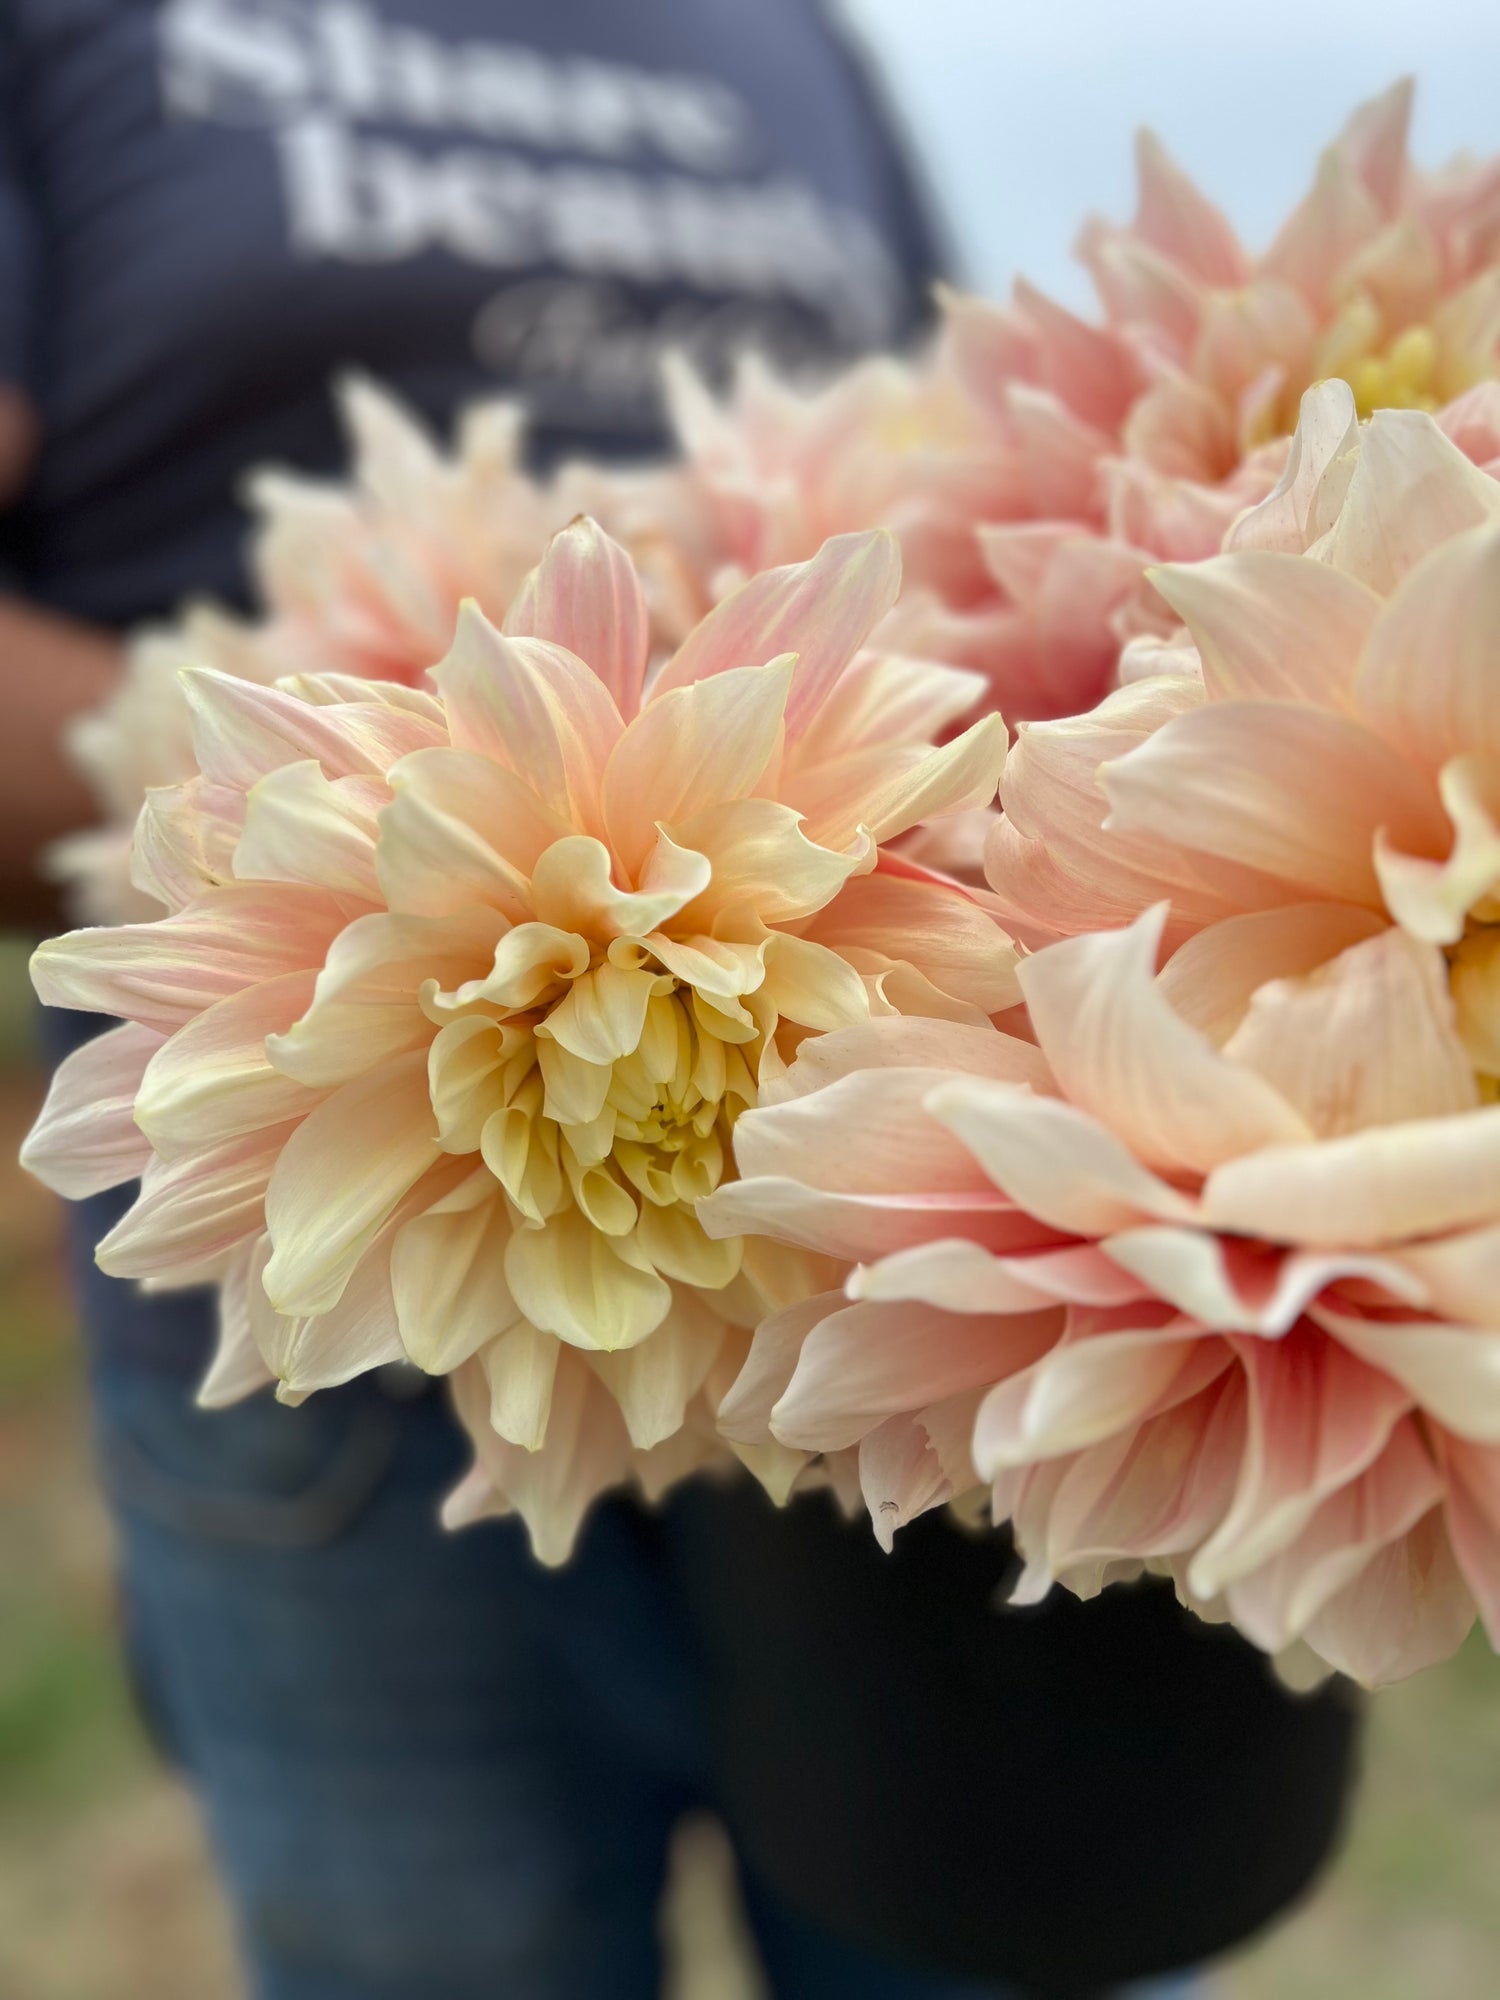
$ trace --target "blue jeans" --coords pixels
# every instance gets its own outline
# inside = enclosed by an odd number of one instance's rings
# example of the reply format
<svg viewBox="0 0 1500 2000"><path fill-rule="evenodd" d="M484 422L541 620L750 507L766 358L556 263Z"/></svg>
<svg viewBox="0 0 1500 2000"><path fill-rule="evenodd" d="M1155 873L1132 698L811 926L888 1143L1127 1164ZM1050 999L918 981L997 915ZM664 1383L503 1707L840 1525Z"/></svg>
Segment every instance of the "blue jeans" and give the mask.
<svg viewBox="0 0 1500 2000"><path fill-rule="evenodd" d="M466 1454L440 1396L401 1397L402 1383L363 1382L288 1411L265 1396L212 1416L195 1412L183 1374L111 1354L94 1369L100 1462L118 1515L129 1647L148 1715L199 1791L234 1904L256 2000L655 2000L662 1972L655 1923L669 1832L685 1810L714 1804L703 1741L701 1689L650 1517L623 1503L600 1508L566 1569L541 1571L511 1521L443 1534L435 1510ZM774 1994L792 2000L996 2000L1000 1989L952 1983L880 1962L822 1930L751 1879L748 1912Z"/></svg>

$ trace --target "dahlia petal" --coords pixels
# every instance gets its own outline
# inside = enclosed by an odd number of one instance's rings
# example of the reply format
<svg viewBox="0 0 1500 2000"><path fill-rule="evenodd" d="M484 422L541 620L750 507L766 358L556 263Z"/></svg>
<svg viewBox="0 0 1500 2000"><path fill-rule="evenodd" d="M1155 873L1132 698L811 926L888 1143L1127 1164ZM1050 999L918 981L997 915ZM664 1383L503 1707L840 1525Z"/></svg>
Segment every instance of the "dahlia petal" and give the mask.
<svg viewBox="0 0 1500 2000"><path fill-rule="evenodd" d="M1253 1573L1233 1583L1227 1598L1236 1623L1255 1643L1271 1654L1282 1652L1307 1630L1336 1596L1354 1582L1383 1551L1403 1539L1442 1498L1442 1481L1414 1423L1409 1417L1397 1425L1380 1456L1359 1478L1330 1496L1314 1514L1295 1542Z"/></svg>
<svg viewBox="0 0 1500 2000"><path fill-rule="evenodd" d="M863 748L938 738L978 703L987 685L981 674L929 660L884 653L864 653L850 661L794 742L789 744L783 768L784 777L809 771Z"/></svg>
<svg viewBox="0 0 1500 2000"><path fill-rule="evenodd" d="M1057 1294L1026 1283L1027 1260L998 1258L977 1243L964 1237L947 1236L916 1244L855 1268L846 1289L850 1300L881 1303L908 1302L929 1305L950 1313L996 1313L1033 1311L1056 1302Z"/></svg>
<svg viewBox="0 0 1500 2000"><path fill-rule="evenodd" d="M1381 208L1348 158L1335 146L1326 150L1320 160L1312 190L1287 221L1262 262L1263 271L1290 284L1320 308L1328 304L1344 264L1379 233L1383 220Z"/></svg>
<svg viewBox="0 0 1500 2000"><path fill-rule="evenodd" d="M1072 1105L1097 1118L1149 1167L1203 1171L1256 1147L1305 1139L1311 1133L1294 1108L1270 1083L1225 1057L1171 1010L1154 981L1155 965L1166 912L1160 905L1125 931L1070 939L1027 959L1018 973L1035 1033Z"/></svg>
<svg viewBox="0 0 1500 2000"><path fill-rule="evenodd" d="M887 1067L848 1073L808 1095L747 1111L737 1122L734 1148L743 1179L788 1174L831 1192L877 1194L920 1189L925 1196L946 1193L993 1193L980 1167L928 1111L929 1096L938 1085L961 1095L982 1087L1010 1099L1017 1087L946 1079L940 1071Z"/></svg>
<svg viewBox="0 0 1500 2000"><path fill-rule="evenodd" d="M713 868L710 883L674 920L675 931L713 930L715 919L727 914L751 912L765 925L791 923L816 913L832 901L852 875L870 865L874 843L862 832L842 853L813 842L802 829L801 816L790 807L770 798L736 798L706 807L661 829L675 844L706 857Z"/></svg>
<svg viewBox="0 0 1500 2000"><path fill-rule="evenodd" d="M1486 1446L1500 1445L1500 1332L1488 1326L1455 1326L1428 1319L1404 1322L1388 1318L1365 1318L1324 1303L1311 1308L1311 1317L1347 1349L1403 1387L1418 1406L1456 1436Z"/></svg>
<svg viewBox="0 0 1500 2000"><path fill-rule="evenodd" d="M1438 950L1390 929L1351 947L1310 974L1268 981L1253 994L1245 1017L1224 1048L1226 1056L1266 1079L1321 1139L1416 1118L1451 1116L1477 1107L1480 1093L1457 1031L1446 963Z"/></svg>
<svg viewBox="0 0 1500 2000"><path fill-rule="evenodd" d="M996 1316L912 1312L906 1305L853 1304L821 1320L805 1338L793 1377L772 1412L772 1430L784 1442L814 1451L832 1451L853 1445L887 1418L1001 1379L1033 1360L1038 1350L1055 1339L1062 1320L1058 1308L1031 1314Z"/></svg>
<svg viewBox="0 0 1500 2000"><path fill-rule="evenodd" d="M318 964L349 916L326 892L283 886L233 885L209 893L184 909L149 924L81 931L45 941L31 958L31 974L37 994L45 1005L118 1015L168 1035L222 998L256 983Z"/></svg>
<svg viewBox="0 0 1500 2000"><path fill-rule="evenodd" d="M935 1120L959 1137L992 1182L1025 1211L1059 1230L1099 1236L1148 1220L1187 1221L1193 1217L1193 1205L1173 1187L1143 1166L1125 1145L1095 1119L1071 1105L1029 1095L1010 1086L968 1079L943 1084L926 1095L925 1106Z"/></svg>
<svg viewBox="0 0 1500 2000"><path fill-rule="evenodd" d="M1373 857L1376 834L1383 829L1397 846L1417 854L1442 852L1447 830L1430 789L1394 749L1351 719L1290 702L1222 702L1182 715L1125 757L1104 766L1099 776L1111 808L1109 827L1175 841L1204 861L1210 856L1283 883L1300 897L1317 896L1379 908L1380 894Z"/></svg>
<svg viewBox="0 0 1500 2000"><path fill-rule="evenodd" d="M1500 1225L1490 1222L1477 1228L1448 1234L1402 1247L1392 1258L1411 1276L1414 1286L1413 1302L1442 1319L1454 1319L1483 1327L1492 1323L1500 1293Z"/></svg>
<svg viewBox="0 0 1500 2000"><path fill-rule="evenodd" d="M216 1351L194 1397L197 1407L212 1410L229 1407L274 1382L276 1378L256 1345L252 1330L248 1286L258 1267L263 1239L254 1237L234 1253L219 1285Z"/></svg>
<svg viewBox="0 0 1500 2000"><path fill-rule="evenodd" d="M748 797L762 779L779 746L794 661L784 653L762 665L729 667L709 679L664 692L659 687L611 752L603 778L602 805L610 843L623 868L632 875L650 854L659 825L684 827L705 809ZM680 844L694 845L684 832Z"/></svg>
<svg viewBox="0 0 1500 2000"><path fill-rule="evenodd" d="M624 968L605 960L571 980L561 1000L551 1008L537 1032L588 1063L608 1065L634 1052L640 1043L648 1007L660 977L649 970Z"/></svg>
<svg viewBox="0 0 1500 2000"><path fill-rule="evenodd" d="M192 715L194 749L199 769L208 780L247 792L270 771L311 758L320 764L328 778L383 774L394 760L442 741L437 725L424 716L375 701L330 707L309 703L286 691L206 668L191 668L181 676Z"/></svg>
<svg viewBox="0 0 1500 2000"><path fill-rule="evenodd" d="M506 617L505 631L548 641L586 662L621 716L631 717L638 709L647 664L650 634L648 609L634 565L627 553L587 516L580 516L553 537L540 564L533 570L513 600Z"/></svg>
<svg viewBox="0 0 1500 2000"><path fill-rule="evenodd" d="M220 1273L231 1253L261 1228L268 1180L290 1133L288 1127L253 1132L171 1162L154 1158L145 1166L136 1203L97 1245L96 1262L113 1277L160 1280L168 1284L190 1284Z"/></svg>
<svg viewBox="0 0 1500 2000"><path fill-rule="evenodd" d="M830 688L896 600L901 581L901 557L896 539L884 529L830 538L810 562L762 572L720 604L701 622L661 672L650 699L734 669L789 653L797 655L795 677L785 705L788 734L794 738L819 710Z"/></svg>
<svg viewBox="0 0 1500 2000"><path fill-rule="evenodd" d="M585 662L563 646L532 638L502 637L470 601L461 609L453 648L432 676L444 699L449 734L454 748L472 752L513 773L536 794L545 809L559 819L593 831L597 820L599 788L603 770L624 726L607 689Z"/></svg>
<svg viewBox="0 0 1500 2000"><path fill-rule="evenodd" d="M892 774L869 790L859 804L859 821L876 841L889 841L923 820L990 804L994 800L1004 765L1008 740L1007 726L999 715L988 715L977 722L950 743L929 753L905 772Z"/></svg>
<svg viewBox="0 0 1500 2000"><path fill-rule="evenodd" d="M1442 1441L1442 1458L1447 1484L1446 1516L1448 1535L1459 1569L1478 1606L1479 1613L1492 1646L1500 1647L1500 1456L1494 1450L1447 1438Z"/></svg>
<svg viewBox="0 0 1500 2000"><path fill-rule="evenodd" d="M506 1278L518 1307L535 1326L578 1348L610 1352L642 1342L661 1325L672 1305L672 1289L653 1271L628 1260L621 1247L590 1226L575 1210L553 1218L543 1229L524 1228L514 1231L506 1255Z"/></svg>
<svg viewBox="0 0 1500 2000"><path fill-rule="evenodd" d="M1233 1341L1249 1390L1249 1420L1244 1458L1234 1499L1215 1533L1195 1552L1187 1573L1191 1590L1209 1600L1283 1551L1299 1537L1325 1500L1358 1478L1377 1459L1411 1402L1407 1392L1329 1339L1303 1327L1275 1341L1240 1336Z"/></svg>
<svg viewBox="0 0 1500 2000"><path fill-rule="evenodd" d="M1346 1251L1284 1253L1191 1228L1157 1225L1122 1231L1109 1236L1102 1246L1111 1260L1133 1276L1150 1295L1165 1300L1205 1327L1218 1332L1251 1332L1274 1337L1285 1333L1326 1288L1342 1280L1361 1279L1417 1303L1417 1288L1395 1259L1381 1259Z"/></svg>
<svg viewBox="0 0 1500 2000"><path fill-rule="evenodd" d="M889 1419L861 1439L858 1455L860 1488L879 1544L888 1554L893 1550L895 1532L917 1516L946 1502L952 1495L952 1486L918 1417L902 1414Z"/></svg>
<svg viewBox="0 0 1500 2000"><path fill-rule="evenodd" d="M1269 981L1291 979L1315 970L1351 947L1383 932L1382 917L1364 908L1317 901L1250 913L1211 924L1187 939L1168 959L1157 978L1158 989L1172 1009L1216 1046L1223 1049L1243 1021L1255 992Z"/></svg>
<svg viewBox="0 0 1500 2000"><path fill-rule="evenodd" d="M538 920L563 930L607 936L641 938L669 922L711 885L712 865L707 857L677 845L660 832L640 872L638 890L623 890L614 885L612 857L601 841L583 834L558 840L539 857L532 872L530 901Z"/></svg>
<svg viewBox="0 0 1500 2000"><path fill-rule="evenodd" d="M1368 638L1354 690L1356 713L1410 759L1436 774L1449 758L1461 755L1500 756L1500 697L1494 685L1492 636L1500 621L1500 521L1458 535L1430 551L1403 579L1383 609Z"/></svg>
<svg viewBox="0 0 1500 2000"><path fill-rule="evenodd" d="M1014 1208L992 1192L970 1194L852 1193L832 1192L784 1175L757 1172L754 1177L726 1184L698 1205L698 1223L712 1237L761 1235L841 1259L864 1260L957 1231L985 1240L1016 1235Z"/></svg>
<svg viewBox="0 0 1500 2000"><path fill-rule="evenodd" d="M1227 218L1203 195L1151 131L1141 131L1136 140L1136 162L1139 193L1135 228L1144 240L1207 285L1231 287L1243 283L1248 269L1246 257Z"/></svg>
<svg viewBox="0 0 1500 2000"><path fill-rule="evenodd" d="M1281 479L1268 497L1248 511L1227 533L1225 551L1271 550L1302 554L1333 525L1350 483L1358 456L1354 448L1361 435L1353 392L1341 378L1315 384L1302 397L1298 421Z"/></svg>
<svg viewBox="0 0 1500 2000"><path fill-rule="evenodd" d="M1133 1307L1121 1308L1127 1319L1125 1329L1054 1344L1024 1368L997 1373L997 1383L978 1410L974 1438L975 1463L984 1479L993 1479L1002 1469L1082 1451L1135 1426L1159 1409L1198 1393L1228 1365L1228 1356L1199 1337L1198 1328L1168 1316L1164 1325L1150 1325L1149 1315L1166 1311L1146 1304L1140 1309L1148 1323L1129 1325Z"/></svg>
<svg viewBox="0 0 1500 2000"><path fill-rule="evenodd" d="M503 1198L487 1172L473 1176L484 1198L477 1199L468 1184L404 1223L393 1234L390 1262L392 1290L402 1346L408 1358L430 1374L449 1374L488 1342L498 1339L521 1318L505 1283L505 1254L511 1231Z"/></svg>
<svg viewBox="0 0 1500 2000"><path fill-rule="evenodd" d="M715 1359L724 1331L721 1323L688 1300L680 1301L648 1341L619 1352L590 1355L590 1366L619 1405L633 1446L646 1451L679 1433L684 1423L688 1404L699 1391Z"/></svg>
<svg viewBox="0 0 1500 2000"><path fill-rule="evenodd" d="M802 1096L857 1071L888 1068L956 1072L1021 1084L1045 1093L1053 1088L1045 1060L1034 1043L988 1028L923 1018L894 1019L887 1017L830 1036L803 1041L784 1079L780 1097Z"/></svg>
<svg viewBox="0 0 1500 2000"><path fill-rule="evenodd" d="M263 1286L274 1309L281 1314L326 1314L343 1292L375 1238L405 1194L439 1156L439 1142L428 1093L426 1052L418 1049L341 1086L297 1126L280 1151L265 1196L266 1225L275 1248L263 1275Z"/></svg>
<svg viewBox="0 0 1500 2000"><path fill-rule="evenodd" d="M169 1158L305 1115L319 1100L305 1085L276 1071L266 1053L266 1036L283 1032L302 1014L314 995L314 972L288 973L225 997L183 1026L155 1052L142 1077L136 1101L136 1118L158 1155Z"/></svg>
<svg viewBox="0 0 1500 2000"><path fill-rule="evenodd" d="M139 1177L151 1158L151 1145L135 1120L134 1109L141 1078L153 1054L163 1045L160 1034L131 1022L95 1037L66 1056L52 1077L44 1106L21 1148L20 1164L53 1192L68 1199L82 1199Z"/></svg>
<svg viewBox="0 0 1500 2000"><path fill-rule="evenodd" d="M1458 534L1500 517L1500 483L1474 467L1425 414L1415 411L1380 409L1360 433L1360 446L1348 488L1333 524L1309 552L1387 597L1429 552Z"/></svg>
<svg viewBox="0 0 1500 2000"><path fill-rule="evenodd" d="M377 781L360 778L327 779L316 762L309 760L283 766L261 778L246 794L245 825L234 852L234 871L239 880L299 883L372 902L380 900L375 868L376 813L384 800L384 787Z"/></svg>
<svg viewBox="0 0 1500 2000"><path fill-rule="evenodd" d="M718 1405L717 1424L722 1434L733 1442L751 1445L763 1444L770 1436L771 1412L789 1384L805 1338L829 1314L842 1308L845 1302L841 1292L825 1292L791 1304L759 1323L740 1371Z"/></svg>
<svg viewBox="0 0 1500 2000"><path fill-rule="evenodd" d="M1250 550L1219 556L1188 566L1172 566L1152 571L1153 584L1186 624L1199 649L1206 690L1211 700L1303 700L1328 709L1347 707L1362 649L1381 617L1381 600L1366 586L1336 570L1295 555Z"/></svg>
<svg viewBox="0 0 1500 2000"><path fill-rule="evenodd" d="M566 1349L551 1335L540 1331L520 1318L483 1346L478 1359L490 1388L489 1423L501 1439L528 1452L541 1452L546 1441L559 1362Z"/></svg>
<svg viewBox="0 0 1500 2000"><path fill-rule="evenodd" d="M1454 944L1462 937L1469 909L1500 885L1500 762L1455 756L1439 772L1438 791L1452 829L1451 842L1444 841L1438 851L1448 849L1446 860L1427 859L1423 853L1406 851L1407 844L1381 828L1375 847L1375 867L1384 898L1394 919L1416 937L1437 944Z"/></svg>
<svg viewBox="0 0 1500 2000"><path fill-rule="evenodd" d="M554 841L574 833L573 827L547 809L525 781L472 751L441 748L421 751L396 763L387 774L396 796L382 814L377 852L377 872L386 903L393 913L446 918L471 909L476 900L519 922L528 914L527 880L538 859Z"/></svg>
<svg viewBox="0 0 1500 2000"><path fill-rule="evenodd" d="M852 879L834 902L819 913L805 934L837 952L855 945L916 963L937 986L989 1014L1000 1012L1020 1002L1015 972L1016 953L1008 937L974 899L945 886L909 881L884 873Z"/></svg>
<svg viewBox="0 0 1500 2000"><path fill-rule="evenodd" d="M306 1012L284 1032L267 1037L267 1056L279 1071L310 1087L334 1087L428 1041L432 1024L421 1009L420 997L427 984L455 990L492 960L506 920L484 905L439 919L377 912L354 919L331 941Z"/></svg>
<svg viewBox="0 0 1500 2000"><path fill-rule="evenodd" d="M1035 353L1047 384L1084 423L1107 432L1116 429L1142 382L1140 365L1127 342L1114 331L1090 325L1030 285L1023 276L1015 281L1015 306L1041 337Z"/></svg>
<svg viewBox="0 0 1500 2000"><path fill-rule="evenodd" d="M312 1315L278 1313L265 1294L266 1266L252 1276L249 1294L252 1331L266 1363L276 1376L284 1393L300 1396L351 1381L364 1373L405 1359L391 1283L391 1239L388 1231L374 1241L331 1308Z"/></svg>
<svg viewBox="0 0 1500 2000"><path fill-rule="evenodd" d="M1267 1239L1333 1249L1379 1248L1489 1219L1500 1206L1500 1109L1497 1105L1446 1118L1421 1119L1352 1133L1311 1146L1274 1146L1219 1166L1207 1179L1200 1200L1201 1220L1209 1227Z"/></svg>
<svg viewBox="0 0 1500 2000"><path fill-rule="evenodd" d="M1433 1509L1413 1531L1375 1556L1355 1581L1331 1601L1307 1629L1306 1640L1328 1663L1361 1685L1374 1687L1408 1677L1456 1652L1474 1622L1474 1601L1448 1541L1440 1511Z"/></svg>

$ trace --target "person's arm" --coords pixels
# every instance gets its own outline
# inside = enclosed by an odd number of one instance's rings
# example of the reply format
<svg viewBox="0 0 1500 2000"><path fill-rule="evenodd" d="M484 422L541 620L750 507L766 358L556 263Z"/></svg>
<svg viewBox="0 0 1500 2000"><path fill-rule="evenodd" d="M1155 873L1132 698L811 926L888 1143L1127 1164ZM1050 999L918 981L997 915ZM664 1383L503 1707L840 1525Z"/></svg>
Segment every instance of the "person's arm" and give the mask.
<svg viewBox="0 0 1500 2000"><path fill-rule="evenodd" d="M57 891L37 872L40 854L54 839L96 821L99 812L85 783L63 755L62 734L67 721L105 699L121 667L121 645L113 635L34 606L21 598L0 594L0 670L5 697L0 709L0 927L52 924L58 916ZM35 456L39 431L31 404L17 389L0 386L0 510L10 503L23 488Z"/></svg>

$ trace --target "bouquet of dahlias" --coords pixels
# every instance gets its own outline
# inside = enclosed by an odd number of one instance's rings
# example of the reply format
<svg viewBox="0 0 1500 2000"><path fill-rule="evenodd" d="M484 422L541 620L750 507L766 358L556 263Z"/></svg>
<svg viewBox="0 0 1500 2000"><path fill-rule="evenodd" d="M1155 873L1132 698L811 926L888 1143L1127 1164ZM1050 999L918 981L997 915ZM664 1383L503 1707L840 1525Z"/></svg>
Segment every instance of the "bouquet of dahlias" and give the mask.
<svg viewBox="0 0 1500 2000"><path fill-rule="evenodd" d="M1009 308L949 299L939 341L917 364L870 360L821 391L792 390L748 364L725 401L673 373L681 459L660 471L522 473L514 412L476 415L448 458L374 391L350 392L359 468L352 489L260 482L259 620L203 612L140 647L120 696L78 733L112 820L63 859L91 914L155 916L54 941L36 956L42 998L124 1021L63 1066L25 1158L71 1196L141 1177L138 1203L99 1249L105 1269L156 1284L218 1282L223 1336L203 1400L222 1403L272 1382L289 1401L398 1358L448 1378L476 1457L449 1517L517 1509L545 1560L563 1558L592 1499L628 1479L651 1495L708 1462L742 1460L778 1499L819 1481L868 1511L880 1541L932 1506L984 1507L1016 1534L1023 1600L1154 1572L1267 1650L1382 1682L1450 1653L1478 1614L1500 1644L1500 713L1489 654L1500 611L1500 163L1423 176L1406 157L1407 88L1357 112L1269 253L1257 260L1151 141L1134 225L1084 232L1105 320L1086 325L1022 285Z"/></svg>

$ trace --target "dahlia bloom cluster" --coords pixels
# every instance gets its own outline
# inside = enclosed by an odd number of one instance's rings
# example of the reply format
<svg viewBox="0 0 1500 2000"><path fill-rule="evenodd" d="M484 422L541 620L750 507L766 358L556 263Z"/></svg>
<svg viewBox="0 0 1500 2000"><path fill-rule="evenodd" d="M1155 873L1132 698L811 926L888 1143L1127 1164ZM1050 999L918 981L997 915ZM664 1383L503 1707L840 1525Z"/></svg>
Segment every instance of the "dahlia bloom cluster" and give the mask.
<svg viewBox="0 0 1500 2000"><path fill-rule="evenodd" d="M215 1279L223 1290L223 1339L204 1397L223 1402L274 1379L292 1399L399 1358L453 1379L477 1460L452 1516L516 1507L545 1559L560 1560L594 1495L632 1474L652 1491L718 1450L712 1415L757 1319L815 1285L800 1254L704 1234L695 1207L732 1169L732 1131L810 1035L902 1012L979 1024L1017 999L1010 942L966 894L886 850L913 823L987 802L1005 757L1005 725L991 716L939 748L934 741L975 698L972 675L865 650L900 588L899 552L884 533L832 540L811 563L762 573L719 605L648 682L649 610L631 559L589 521L563 531L514 599L502 634L471 604L428 687L307 673L270 687L202 668L187 676L198 776L150 795L136 835L136 879L169 913L154 923L81 931L41 946L33 970L43 1000L122 1018L61 1068L24 1157L49 1184L74 1197L141 1176L139 1199L98 1250L105 1270L162 1286ZM802 1460L772 1444L750 1457L770 1485L790 1483Z"/></svg>
<svg viewBox="0 0 1500 2000"><path fill-rule="evenodd" d="M1084 322L1022 281L1008 306L961 298L947 308L952 365L967 386L996 464L1008 473L1009 504L984 516L979 539L999 590L999 606L987 622L988 671L1009 719L1068 715L1095 703L1112 684L1121 641L1170 630L1171 616L1143 573L1152 561L1192 561L1215 553L1234 518L1276 484L1304 390L1326 377L1349 382L1361 416L1388 407L1439 411L1493 378L1500 358L1500 159L1464 163L1431 176L1409 159L1410 83L1360 108L1321 158L1313 185L1264 255L1250 256L1228 222L1147 133L1138 145L1139 205L1128 227L1091 220L1078 245L1101 302L1102 322ZM1494 456L1495 425L1489 417L1473 440L1475 455ZM1457 413L1455 434L1471 429L1471 414Z"/></svg>
<svg viewBox="0 0 1500 2000"><path fill-rule="evenodd" d="M1172 1573L1185 1600L1277 1653L1297 1644L1367 1683L1399 1678L1452 1651L1478 1613L1500 1644L1500 704L1491 652L1500 620L1500 490L1420 412L1383 412L1361 427L1347 384L1310 393L1284 481L1212 561L1158 572L1157 586L1187 622L1165 674L1134 680L1086 716L1022 728L1005 777L988 866L999 909L1042 946L1021 963L1024 1036L886 1021L824 1040L793 1068L785 1101L747 1116L735 1136L741 1176L704 1206L708 1229L757 1230L854 1264L845 1284L768 1320L719 1416L730 1435L849 1455L882 1536L922 1509L981 1486L1017 1533L1026 1598L1059 1581L1084 1594L1146 1565Z"/></svg>

